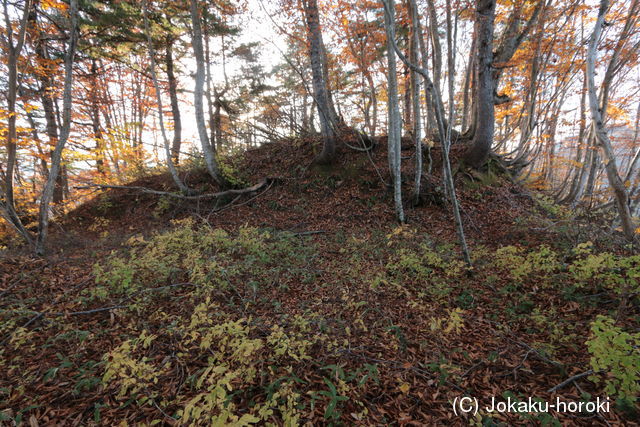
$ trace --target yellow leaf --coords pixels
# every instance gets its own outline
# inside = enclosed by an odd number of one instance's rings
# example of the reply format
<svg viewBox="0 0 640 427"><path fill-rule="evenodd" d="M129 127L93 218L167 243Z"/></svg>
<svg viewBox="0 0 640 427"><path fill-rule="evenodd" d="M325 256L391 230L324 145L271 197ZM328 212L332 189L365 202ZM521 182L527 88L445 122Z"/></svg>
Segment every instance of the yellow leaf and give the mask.
<svg viewBox="0 0 640 427"><path fill-rule="evenodd" d="M403 384L399 386L400 391L404 394L407 394L410 388L410 385L407 383L403 383Z"/></svg>

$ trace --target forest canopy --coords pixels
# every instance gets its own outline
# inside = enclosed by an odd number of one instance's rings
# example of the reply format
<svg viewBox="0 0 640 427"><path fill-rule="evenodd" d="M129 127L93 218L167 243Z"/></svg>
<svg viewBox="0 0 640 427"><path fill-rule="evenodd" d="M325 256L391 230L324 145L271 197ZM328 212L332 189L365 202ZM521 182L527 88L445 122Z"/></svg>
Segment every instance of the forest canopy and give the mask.
<svg viewBox="0 0 640 427"><path fill-rule="evenodd" d="M202 157L213 180L222 186L233 185L224 176L224 157L286 136L320 134L324 143L316 161L331 163L344 132L354 132L365 146L389 134L390 167L394 171L401 137L413 139L420 154L432 146L465 146L464 163L473 169L483 168L491 153L520 181L545 191L559 203L596 209L616 208L622 229L630 239L637 227L632 218L640 209L638 143L640 124L638 65L638 2L496 2L492 1L324 2L310 1L208 2L7 0L3 4L3 80L6 103L2 110L2 214L7 232L12 228L42 253L50 210L59 215L86 198L85 184L123 184L152 167L168 167L180 192L191 194L176 172L179 164ZM416 154L415 177L422 176L422 155ZM418 201L421 181L416 178L412 192ZM403 221L402 205L396 200L399 221Z"/></svg>

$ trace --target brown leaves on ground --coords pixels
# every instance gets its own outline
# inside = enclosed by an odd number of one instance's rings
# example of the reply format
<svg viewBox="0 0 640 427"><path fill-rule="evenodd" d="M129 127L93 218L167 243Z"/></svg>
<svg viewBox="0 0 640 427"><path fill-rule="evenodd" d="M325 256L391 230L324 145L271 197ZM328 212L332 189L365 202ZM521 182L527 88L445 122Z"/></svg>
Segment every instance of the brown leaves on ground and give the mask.
<svg viewBox="0 0 640 427"><path fill-rule="evenodd" d="M518 294L496 294L495 290L509 285L509 279L476 265L474 275L457 275L454 290L440 301L423 296L411 301L402 290L383 285L376 287L361 278L383 273L387 261L397 253L383 238L396 228L390 193L382 180L388 180L384 140L368 154L341 146L334 166L313 165L318 141L310 137L264 145L243 154L237 170L248 186L268 176L279 180L265 191L237 199L193 202L161 200L156 196L119 189L105 191L61 220L52 239L52 256L44 261L22 256L0 260L0 309L7 310L29 307L10 326L30 335L24 346L4 346L4 360L21 360L21 367L4 365L0 372L0 402L0 411L13 419L20 414L31 425L111 425L124 421L134 424L166 418L157 406L117 402L113 391L101 385L102 357L129 334L136 320L116 309L89 315L51 317L47 313L68 313L90 308L83 304L83 289L93 286L92 265L133 236L167 228L169 219L191 217L229 231L248 226L302 233L316 248L317 254L306 267L314 277L313 283L288 282L284 291L273 290L271 297L281 303L279 311L293 315L311 311L325 319L334 340L349 343L333 355L318 347L305 377L310 389L326 387L319 366L341 366L345 373L369 364L377 366L379 382L369 382L339 409L345 425L469 425L470 419L454 417L450 401L465 394L487 399L509 390L517 395L553 399L545 391L589 364L585 348L574 346L587 338L589 319L602 308L568 305L556 289L542 287L533 297L534 306L553 309L562 322L569 322L579 336L567 345L557 345L553 358L541 351L538 344L560 339L543 328L534 328L505 311L506 306L517 306ZM467 185L470 178L461 173L456 176L464 224L473 251L483 246L552 244L557 235L551 229L533 232L530 221L537 207L527 192L502 176L490 185ZM415 208L407 203L408 227L417 242L427 235L433 243L457 244L450 206L442 201L438 150L433 149L434 175L423 180L423 203ZM180 300L192 290L178 287L169 295L152 299L145 312L184 313ZM142 178L132 184L170 192L171 180L166 174ZM411 194L413 149L407 142L403 154L404 194ZM204 171L183 172L185 180L192 187L215 192ZM462 331L444 330L456 304L466 297ZM167 396L175 394L185 380L184 372L161 383ZM605 424L604 419L561 416L562 423L577 425ZM251 305L251 316L275 319L272 306ZM558 391L567 400L581 400L580 391L572 385ZM308 414L313 424L326 424L321 404ZM601 395L590 382L579 383L585 392ZM518 416L503 415L493 421L523 422ZM623 423L616 413L605 414L609 424ZM406 283L415 294L429 283ZM454 146L452 157L457 158L461 150ZM357 261L349 265L345 260L357 255ZM356 247L367 253L350 253ZM2 330L3 341L11 331Z"/></svg>

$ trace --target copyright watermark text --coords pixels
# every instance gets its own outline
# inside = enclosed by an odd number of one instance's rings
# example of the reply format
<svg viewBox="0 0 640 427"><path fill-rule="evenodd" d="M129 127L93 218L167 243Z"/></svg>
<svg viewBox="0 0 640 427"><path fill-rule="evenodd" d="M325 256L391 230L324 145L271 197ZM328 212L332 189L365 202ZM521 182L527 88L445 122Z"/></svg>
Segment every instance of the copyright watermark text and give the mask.
<svg viewBox="0 0 640 427"><path fill-rule="evenodd" d="M464 414L470 414L475 415L480 411L487 413L547 413L551 412L566 413L579 413L583 412L592 413L608 413L610 409L610 402L609 398L597 398L593 401L567 401L557 398L553 401L549 402L533 397L522 400L509 397L505 399L498 399L492 396L489 402L485 404L474 397L466 396L455 398L452 403L453 410L456 416Z"/></svg>

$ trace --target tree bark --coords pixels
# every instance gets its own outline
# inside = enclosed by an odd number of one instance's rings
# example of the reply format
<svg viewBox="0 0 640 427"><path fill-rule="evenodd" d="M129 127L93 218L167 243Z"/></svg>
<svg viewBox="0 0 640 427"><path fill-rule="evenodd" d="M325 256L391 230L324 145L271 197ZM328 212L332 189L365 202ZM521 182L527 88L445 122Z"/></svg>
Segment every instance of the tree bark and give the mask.
<svg viewBox="0 0 640 427"><path fill-rule="evenodd" d="M150 70L155 92L158 109L158 119L164 146L167 165L174 182L181 192L188 194L193 193L183 182L179 176L176 168L173 162L173 158L164 123L162 95L157 76L156 69L155 49L153 45L153 41L151 35L148 14L148 5L147 0L143 0L142 7L143 11L144 25L149 52L150 62Z"/></svg>
<svg viewBox="0 0 640 427"><path fill-rule="evenodd" d="M221 186L226 186L226 181L222 178L216 156L215 147L211 145L207 133L204 115L203 97L205 78L205 69L202 32L200 16L197 0L190 0L190 13L192 22L193 34L193 39L192 43L197 66L195 82L194 99L195 116L198 133L201 145L209 173L214 180Z"/></svg>
<svg viewBox="0 0 640 427"><path fill-rule="evenodd" d="M172 52L174 41L172 38L167 44L165 54L165 65L167 70L168 86L173 123L173 138L171 146L171 153L173 161L176 165L179 164L179 160L182 138L182 123L177 92L178 83L175 74L175 69Z"/></svg>
<svg viewBox="0 0 640 427"><path fill-rule="evenodd" d="M597 45L601 35L605 20L605 16L609 5L607 0L601 0L597 19L594 30L589 41L586 72L589 103L591 115L595 130L595 135L605 158L605 167L609 183L613 190L617 208L622 224L623 231L626 237L629 241L633 241L635 232L635 227L631 216L628 193L621 179L617 169L615 155L605 127L603 121L604 112L599 108L599 104L595 86L595 65L597 53Z"/></svg>
<svg viewBox="0 0 640 427"><path fill-rule="evenodd" d="M60 137L57 142L52 157L49 175L42 193L39 212L39 223L38 234L35 245L35 251L36 255L40 256L44 255L49 223L49 207L53 194L56 180L60 171L62 152L70 135L71 121L73 71L73 67L78 37L78 0L70 0L69 13L70 20L69 39L65 55L64 67L65 71L63 97L62 124Z"/></svg>
<svg viewBox="0 0 640 427"><path fill-rule="evenodd" d="M39 92L41 101L43 108L49 147L49 155L51 158L58 136L58 125L56 119L55 105L53 96L54 86L54 81L53 76L56 70L51 68L51 59L46 45L45 34L38 28L37 17L37 8L38 2L36 1L30 11L28 21L35 31L37 39L33 41L34 46L34 50L38 60L38 64L43 68L43 72L36 73L36 77L40 84ZM64 174L59 174L53 196L53 203L58 204L64 202L64 191L66 170Z"/></svg>
<svg viewBox="0 0 640 427"><path fill-rule="evenodd" d="M8 77L7 108L8 118L6 140L7 161L4 186L0 199L0 210L2 214L21 236L31 245L32 241L30 233L26 230L15 208L14 190L15 172L17 157L16 103L18 84L18 61L25 39L29 12L32 5L30 0L25 1L23 14L17 36L16 44L14 45L14 36L12 24L9 17L7 0L3 3L8 53L7 58Z"/></svg>
<svg viewBox="0 0 640 427"><path fill-rule="evenodd" d="M442 49L439 37L439 25L437 19L437 13L434 0L427 0L427 7L429 18L429 27L428 29L432 47L433 82L440 92L442 92L441 79L442 81Z"/></svg>
<svg viewBox="0 0 640 427"><path fill-rule="evenodd" d="M415 155L416 159L414 185L414 203L418 204L420 200L421 183L423 167L422 144L422 130L420 102L420 84L419 73L410 69L411 77L410 84L413 109L413 132L414 143L416 151ZM418 23L419 17L415 0L409 0L408 5L411 24L410 41L410 61L414 64L418 64L419 38Z"/></svg>
<svg viewBox="0 0 640 427"><path fill-rule="evenodd" d="M90 97L92 129L93 135L96 145L96 168L98 173L102 175L106 174L104 162L104 141L101 122L101 116L99 103L98 70L96 59L92 59L91 66L91 93Z"/></svg>
<svg viewBox="0 0 640 427"><path fill-rule="evenodd" d="M455 189L448 153L448 147L450 143L447 140L447 135L452 136L445 131L445 122L438 109L436 109L436 118L440 140L442 145L443 161L446 184L448 187L453 209L454 219L465 261L469 267L471 263L465 236ZM434 86L428 76L426 65L421 68L417 65L412 63L402 53L398 48L395 38L395 32L394 25L387 25L387 20L394 22L391 6L389 4L388 0L382 0L385 7L385 26L388 32L387 36L390 46L400 58L411 70L419 73L423 76L426 88L431 94L437 104L442 103L438 88ZM426 58L423 58L423 64L426 64ZM453 118L452 107L450 113ZM451 80L454 75L450 75Z"/></svg>
<svg viewBox="0 0 640 427"><path fill-rule="evenodd" d="M394 47L395 27L395 7L394 0L383 0L387 6L385 16L385 27L387 38L387 48L388 70L387 80L388 84L388 157L393 184L395 209L398 221L404 223L405 219L402 202L401 181L401 130L402 126L398 100L398 95L396 61L396 57Z"/></svg>
<svg viewBox="0 0 640 427"><path fill-rule="evenodd" d="M476 23L477 45L476 59L477 71L477 84L475 99L477 107L476 118L477 122L471 147L466 151L464 161L473 168L480 168L485 164L492 147L495 122L494 99L494 84L492 64L493 60L493 38L496 0L477 0Z"/></svg>
<svg viewBox="0 0 640 427"><path fill-rule="evenodd" d="M323 147L321 152L316 160L319 163L330 163L334 160L336 147L337 123L337 116L331 102L331 96L328 88L326 59L320 26L318 9L316 0L302 0L305 15L307 31L307 37L309 45L309 55L311 66L314 97L315 104L317 106L323 141Z"/></svg>
<svg viewBox="0 0 640 427"><path fill-rule="evenodd" d="M469 122L469 116L471 100L469 95L470 91L471 83L473 76L475 53L475 49L476 39L474 34L472 40L468 62L466 69L464 81L463 92L463 105L461 129L461 133L464 134L468 131L467 125Z"/></svg>

